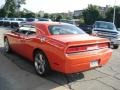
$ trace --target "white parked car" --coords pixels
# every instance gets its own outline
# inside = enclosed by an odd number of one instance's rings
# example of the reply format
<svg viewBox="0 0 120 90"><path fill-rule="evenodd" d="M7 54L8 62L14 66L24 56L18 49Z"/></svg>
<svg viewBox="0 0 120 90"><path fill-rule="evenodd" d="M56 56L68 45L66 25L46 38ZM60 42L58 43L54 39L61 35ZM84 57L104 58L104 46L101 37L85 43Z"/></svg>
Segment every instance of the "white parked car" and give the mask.
<svg viewBox="0 0 120 90"><path fill-rule="evenodd" d="M11 28L13 28L20 27L21 23L25 23L26 22L26 18L16 18L16 20L11 21Z"/></svg>

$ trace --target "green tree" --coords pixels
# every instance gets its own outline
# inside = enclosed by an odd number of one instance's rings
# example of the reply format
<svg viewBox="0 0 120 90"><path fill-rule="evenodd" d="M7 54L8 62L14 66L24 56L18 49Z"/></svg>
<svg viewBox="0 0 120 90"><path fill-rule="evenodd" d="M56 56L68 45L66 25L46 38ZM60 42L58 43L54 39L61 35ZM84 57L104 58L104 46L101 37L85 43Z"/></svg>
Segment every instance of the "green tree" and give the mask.
<svg viewBox="0 0 120 90"><path fill-rule="evenodd" d="M113 17L114 9L113 7L110 7L106 13L106 21L112 22L113 21ZM115 23L116 27L120 27L120 7L117 6L116 8L115 19Z"/></svg>
<svg viewBox="0 0 120 90"><path fill-rule="evenodd" d="M5 15L4 10L2 9L0 9L0 17L4 17Z"/></svg>
<svg viewBox="0 0 120 90"><path fill-rule="evenodd" d="M56 17L56 21L59 22L60 22L60 19L64 18L61 16L63 15L59 15Z"/></svg>
<svg viewBox="0 0 120 90"><path fill-rule="evenodd" d="M1 12L3 17L15 17L17 12L15 11L19 10L17 9L21 7L21 4L25 4L25 0L5 0L5 5L1 8L0 12Z"/></svg>
<svg viewBox="0 0 120 90"><path fill-rule="evenodd" d="M24 11L20 11L20 17L27 18L35 18L36 16L37 15L33 12L29 10L25 9L22 10Z"/></svg>
<svg viewBox="0 0 120 90"><path fill-rule="evenodd" d="M97 6L93 5L88 5L88 8L83 11L83 16L85 23L86 24L91 25L92 24L97 20L101 19L102 17L100 14L98 9Z"/></svg>
<svg viewBox="0 0 120 90"><path fill-rule="evenodd" d="M50 17L51 20L54 21L56 20L56 15L55 14L51 14Z"/></svg>
<svg viewBox="0 0 120 90"><path fill-rule="evenodd" d="M47 13L45 13L43 17L44 18L49 18L49 14Z"/></svg>
<svg viewBox="0 0 120 90"><path fill-rule="evenodd" d="M11 17L15 15L15 6L16 8L15 1L13 0L6 0L5 3L5 5L3 7L3 12L5 15L5 17L9 17L10 16Z"/></svg>
<svg viewBox="0 0 120 90"><path fill-rule="evenodd" d="M26 18L35 18L36 17L35 13L31 12L29 13L27 13L23 16Z"/></svg>

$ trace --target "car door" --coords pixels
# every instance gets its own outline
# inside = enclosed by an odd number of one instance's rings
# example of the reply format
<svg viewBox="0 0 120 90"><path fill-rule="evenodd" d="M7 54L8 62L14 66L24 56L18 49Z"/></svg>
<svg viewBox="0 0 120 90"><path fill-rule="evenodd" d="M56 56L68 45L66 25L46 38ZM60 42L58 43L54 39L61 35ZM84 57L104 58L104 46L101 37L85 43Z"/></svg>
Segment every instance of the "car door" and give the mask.
<svg viewBox="0 0 120 90"><path fill-rule="evenodd" d="M19 44L17 47L19 51L19 54L23 55L21 56L26 56L26 52L27 52L24 46L25 46L25 40L27 36L28 35L26 35L29 29L30 28L22 27L20 28L19 29L19 42L18 40Z"/></svg>
<svg viewBox="0 0 120 90"><path fill-rule="evenodd" d="M11 32L8 36L8 38L10 46L11 49L16 52L19 52L19 44L20 44L19 40L20 38L19 29L15 30L11 31Z"/></svg>
<svg viewBox="0 0 120 90"><path fill-rule="evenodd" d="M21 33L20 36L20 51L23 56L31 60L32 60L32 52L34 48L33 45L34 44L33 39L36 35L35 29L33 28L28 28L30 29L25 32L25 29L24 32L26 33ZM32 30L31 31L31 29L32 29Z"/></svg>

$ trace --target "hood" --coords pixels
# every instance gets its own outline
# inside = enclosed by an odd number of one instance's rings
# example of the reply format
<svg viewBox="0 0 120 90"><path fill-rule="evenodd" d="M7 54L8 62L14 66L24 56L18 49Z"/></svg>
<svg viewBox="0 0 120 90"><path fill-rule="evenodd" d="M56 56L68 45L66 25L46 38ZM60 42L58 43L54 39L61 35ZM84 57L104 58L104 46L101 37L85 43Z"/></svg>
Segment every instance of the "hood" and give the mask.
<svg viewBox="0 0 120 90"><path fill-rule="evenodd" d="M107 32L118 33L117 29L109 30L111 29L106 29L98 28L94 28L94 31L100 31Z"/></svg>

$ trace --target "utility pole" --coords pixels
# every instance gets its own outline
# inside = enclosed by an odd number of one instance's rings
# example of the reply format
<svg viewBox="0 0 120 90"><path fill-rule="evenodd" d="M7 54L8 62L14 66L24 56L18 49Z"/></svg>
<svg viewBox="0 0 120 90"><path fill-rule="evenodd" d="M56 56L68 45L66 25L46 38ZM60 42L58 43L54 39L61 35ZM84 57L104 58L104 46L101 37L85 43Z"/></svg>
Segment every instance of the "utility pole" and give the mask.
<svg viewBox="0 0 120 90"><path fill-rule="evenodd" d="M114 4L114 8L113 19L113 23L115 23L116 11L116 0L115 0Z"/></svg>

